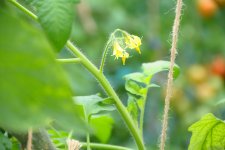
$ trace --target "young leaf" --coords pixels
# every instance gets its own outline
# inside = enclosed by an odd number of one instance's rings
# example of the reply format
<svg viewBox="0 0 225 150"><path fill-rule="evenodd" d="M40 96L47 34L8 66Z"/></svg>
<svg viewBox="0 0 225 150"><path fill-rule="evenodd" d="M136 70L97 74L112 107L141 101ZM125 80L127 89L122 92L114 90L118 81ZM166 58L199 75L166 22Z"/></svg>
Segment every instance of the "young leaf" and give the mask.
<svg viewBox="0 0 225 150"><path fill-rule="evenodd" d="M32 126L33 128L43 126L51 120L54 119L61 125L71 128L78 124L77 115L74 109L72 100L71 91L62 69L60 65L56 62L54 54L51 47L41 32L31 25L26 23L22 18L18 18L7 11L0 9L0 18L1 22L0 27L0 91L0 126L4 127L10 130L23 131L27 131L28 128Z"/></svg>
<svg viewBox="0 0 225 150"><path fill-rule="evenodd" d="M144 83L146 82L146 77L143 73L137 72L133 73L131 73L127 75L126 75L123 77L127 80L132 80L137 82Z"/></svg>
<svg viewBox="0 0 225 150"><path fill-rule="evenodd" d="M143 96L146 92L145 88L147 88L142 86L141 87L140 83L138 83L133 80L126 80L125 87L126 90L132 94L138 95L139 96Z"/></svg>
<svg viewBox="0 0 225 150"><path fill-rule="evenodd" d="M152 76L159 72L165 71L169 70L170 64L170 62L168 61L158 61L154 62L148 63L143 63L142 65L143 73L147 75L148 76ZM179 70L180 72L179 66L175 64L173 69L174 73L174 78L176 78L179 74Z"/></svg>
<svg viewBox="0 0 225 150"><path fill-rule="evenodd" d="M102 112L115 110L115 107L112 105L107 105L100 102L106 100L97 95L91 95L89 96L78 96L74 97L74 100L76 104L81 105L82 105L87 116L89 117L94 114L98 114Z"/></svg>
<svg viewBox="0 0 225 150"><path fill-rule="evenodd" d="M164 71L169 70L170 64L170 62L166 61L155 61L157 62L146 63L142 64L142 72L137 72L129 74L125 76L126 81L125 84L125 89L129 92L128 95L128 103L127 108L133 118L135 123L138 124L139 113L143 113L145 105L148 89L152 87L158 87L160 86L151 83L151 80L153 76L157 73ZM175 78L178 76L179 72L179 68L176 64L174 67L174 76Z"/></svg>
<svg viewBox="0 0 225 150"><path fill-rule="evenodd" d="M112 125L113 121L110 117L105 115L106 112L115 110L115 109L114 105L108 104L103 102L108 99L104 99L100 97L100 96L96 94L97 95L83 96L78 96L74 97L74 100L75 104L82 105L83 107L84 115L84 119L88 119L88 122L92 129L93 127L94 131L94 132L96 136L100 141L104 143L104 142L108 141L109 138L111 134Z"/></svg>
<svg viewBox="0 0 225 150"><path fill-rule="evenodd" d="M58 52L64 46L70 35L71 30L74 16L74 2L78 2L75 0L25 0L27 1L32 5L36 7L37 13L38 18L40 23L47 35L52 44L57 50Z"/></svg>
<svg viewBox="0 0 225 150"><path fill-rule="evenodd" d="M189 150L212 150L220 150L224 149L225 145L225 122L217 118L212 114L207 114L199 121L193 124L188 130L192 132L192 135L189 146Z"/></svg>
<svg viewBox="0 0 225 150"><path fill-rule="evenodd" d="M100 115L102 116L97 115L99 116L93 116L90 121L90 124L94 131L95 136L103 143L106 143L109 139L110 138L113 125L114 121L113 120L110 116L106 115Z"/></svg>
<svg viewBox="0 0 225 150"><path fill-rule="evenodd" d="M48 129L48 134L49 134L52 141L58 150L65 150L67 146L65 145L67 145L66 140L68 139L69 133L62 131L61 131L54 129L55 130L51 129L49 131Z"/></svg>

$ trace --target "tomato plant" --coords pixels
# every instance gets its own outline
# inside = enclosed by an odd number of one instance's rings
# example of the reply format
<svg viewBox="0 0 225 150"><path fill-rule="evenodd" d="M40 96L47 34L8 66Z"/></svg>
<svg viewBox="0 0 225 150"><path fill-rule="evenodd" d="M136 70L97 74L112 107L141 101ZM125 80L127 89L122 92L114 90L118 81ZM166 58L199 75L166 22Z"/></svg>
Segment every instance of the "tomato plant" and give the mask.
<svg viewBox="0 0 225 150"><path fill-rule="evenodd" d="M160 86L154 79L160 76L164 72L168 72L165 102L161 133L160 150L164 150L166 145L168 122L168 112L170 108L170 100L172 96L173 82L180 73L180 68L175 62L177 51L178 34L182 7L182 0L178 0L176 6L174 23L172 28L171 53L170 61L161 60L142 62L139 70L127 72L120 76L124 82L124 91L126 98L120 96L119 92L113 88L114 83L108 77L105 70L105 66L106 62L110 61L109 54L113 57L115 64L119 60L119 65L124 66L130 63L134 57L141 57L146 54L142 47L144 41L141 35L135 34L118 28L111 32L103 50L101 59L98 66L84 53L76 46L77 40L70 38L75 16L74 9L79 0L2 0L0 4L0 81L0 149L5 150L19 150L23 149L32 150L37 150L41 149L48 150L64 149L73 150L85 149L89 150L96 149L127 150L136 149L140 150L151 149L145 145L146 138L144 130L147 104L149 93ZM225 128L224 122L213 115L209 113L202 117L202 119L190 126L189 130L192 134L189 146L189 150L208 149L223 149L225 144L224 138L225 134L219 132ZM96 92L80 95L73 91L71 82L65 68L68 64L85 69L80 72L82 79L88 72L97 82L94 87ZM188 79L197 86L197 91L200 91L200 99L210 98L214 96L216 90L212 89L210 85L205 83L208 77L206 67L195 65L188 72ZM108 142L112 135L114 136L114 125L117 123L114 115L119 114L122 122L125 124L124 132L128 132L130 137L132 137L132 144L117 145L112 142ZM217 9L217 4L211 0L198 1L201 14L208 17L214 15ZM95 28L89 8L81 5L85 13L80 12L82 23L92 22L93 27L84 26L89 35L93 34ZM224 77L224 62L222 58L214 62L211 71ZM88 88L91 84L81 85L77 84L79 88ZM97 88L98 83L102 89ZM222 4L222 0L217 2ZM224 103L223 99L220 103Z"/></svg>

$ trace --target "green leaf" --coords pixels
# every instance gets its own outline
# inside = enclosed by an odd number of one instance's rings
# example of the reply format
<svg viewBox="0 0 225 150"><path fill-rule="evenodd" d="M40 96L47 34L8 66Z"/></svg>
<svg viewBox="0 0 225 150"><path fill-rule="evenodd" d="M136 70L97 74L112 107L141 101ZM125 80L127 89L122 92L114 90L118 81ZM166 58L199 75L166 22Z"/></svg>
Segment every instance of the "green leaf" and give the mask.
<svg viewBox="0 0 225 150"><path fill-rule="evenodd" d="M143 73L137 72L133 73L131 73L127 75L126 75L123 77L127 80L131 80L142 83L146 83L147 85L146 81L146 77Z"/></svg>
<svg viewBox="0 0 225 150"><path fill-rule="evenodd" d="M30 4L36 7L38 19L40 23L47 35L52 44L57 50L58 51L62 49L69 37L71 32L73 20L74 20L74 9L75 9L74 5L77 0L27 0Z"/></svg>
<svg viewBox="0 0 225 150"><path fill-rule="evenodd" d="M74 97L74 100L76 104L81 105L84 107L84 110L87 116L89 117L94 114L98 114L102 112L115 110L115 109L114 105L109 105L101 103L102 101L106 100L97 95L91 95L89 96L78 96Z"/></svg>
<svg viewBox="0 0 225 150"><path fill-rule="evenodd" d="M188 130L192 132L192 135L189 146L188 150L221 150L225 148L225 125L224 121L221 120L217 118L212 114L208 114L201 118L201 120L193 124Z"/></svg>
<svg viewBox="0 0 225 150"><path fill-rule="evenodd" d="M0 91L0 126L5 127L11 130L19 130L25 131L32 126L33 128L43 126L53 119L57 121L61 125L68 128L75 127L79 122L77 119L77 114L74 110L71 91L65 75L60 65L56 62L55 55L53 52L51 47L41 32L34 27L27 23L22 18L18 18L10 14L7 10L5 11L1 9L0 12L0 18L1 22L0 27Z"/></svg>
<svg viewBox="0 0 225 150"><path fill-rule="evenodd" d="M109 139L110 138L113 125L114 121L113 120L110 116L106 115L100 115L102 116L97 115L99 116L93 116L90 121L90 124L93 129L94 129L94 133L97 138L103 143L106 143Z"/></svg>
<svg viewBox="0 0 225 150"><path fill-rule="evenodd" d="M132 80L126 80L125 87L126 90L131 93L139 96L142 96L146 94L146 87L141 86L140 84Z"/></svg>
<svg viewBox="0 0 225 150"><path fill-rule="evenodd" d="M48 134L49 134L52 141L58 150L59 149L66 149L67 145L66 140L68 139L69 133L62 131L61 131L54 129L50 129L49 131L48 129Z"/></svg>
<svg viewBox="0 0 225 150"><path fill-rule="evenodd" d="M110 105L115 104L115 102L113 98L109 97L107 98L106 98L101 102L104 104L112 104Z"/></svg>
<svg viewBox="0 0 225 150"><path fill-rule="evenodd" d="M170 62L168 61L154 61L156 62L147 63L143 63L142 65L143 73L148 76L152 76L155 75L155 74L160 72L169 70L170 64ZM179 66L175 64L173 69L174 73L174 78L178 77L180 71Z"/></svg>
<svg viewBox="0 0 225 150"><path fill-rule="evenodd" d="M147 63L143 63L142 66L142 72L138 72L132 73L129 74L124 76L126 81L125 84L125 88L128 92L128 101L127 108L131 115L135 123L138 124L139 116L140 118L139 114L143 112L145 106L148 89L154 87L159 87L158 85L150 83L153 76L157 73L164 71L169 70L170 64L170 62L166 61L157 61L155 62ZM179 73L179 68L176 64L174 67L174 77L177 77Z"/></svg>
<svg viewBox="0 0 225 150"><path fill-rule="evenodd" d="M89 125L94 129L94 133L97 138L102 142L104 143L107 142L111 134L113 119L108 116L105 115L106 113L107 112L115 110L115 109L114 105L112 105L109 98L104 99L97 94L96 95L84 96L78 96L74 97L74 100L75 104L83 106L84 118Z"/></svg>
<svg viewBox="0 0 225 150"><path fill-rule="evenodd" d="M4 135L0 132L0 149L3 150L11 150L12 148L12 144L9 138Z"/></svg>

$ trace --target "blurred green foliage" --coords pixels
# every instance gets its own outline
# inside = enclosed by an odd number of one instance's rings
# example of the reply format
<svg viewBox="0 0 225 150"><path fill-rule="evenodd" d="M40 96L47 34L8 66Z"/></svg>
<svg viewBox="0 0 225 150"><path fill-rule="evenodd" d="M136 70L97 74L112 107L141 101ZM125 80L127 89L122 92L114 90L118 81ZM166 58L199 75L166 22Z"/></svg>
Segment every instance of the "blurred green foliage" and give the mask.
<svg viewBox="0 0 225 150"><path fill-rule="evenodd" d="M0 114L0 125L1 127L10 131L21 131L26 132L28 128L32 126L34 129L38 127L43 126L54 120L62 127L67 128L75 128L74 125L79 125L77 114L74 108L74 105L72 99L72 93L69 87L68 81L60 65L56 61L56 57L52 48L41 31L37 28L28 24L25 20L10 9L6 7L1 9L0 16L1 21L0 28L0 84L0 107L1 105Z"/></svg>

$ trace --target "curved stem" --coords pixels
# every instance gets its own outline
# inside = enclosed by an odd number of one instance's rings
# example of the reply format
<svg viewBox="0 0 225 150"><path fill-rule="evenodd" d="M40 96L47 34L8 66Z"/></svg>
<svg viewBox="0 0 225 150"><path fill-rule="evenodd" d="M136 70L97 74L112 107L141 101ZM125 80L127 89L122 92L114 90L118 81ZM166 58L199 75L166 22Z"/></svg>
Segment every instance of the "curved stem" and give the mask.
<svg viewBox="0 0 225 150"><path fill-rule="evenodd" d="M109 47L110 42L111 44L111 35L106 45L103 53L101 62L100 67L100 69L99 69L102 74L103 72L104 67L106 56L107 58L107 54Z"/></svg>
<svg viewBox="0 0 225 150"><path fill-rule="evenodd" d="M72 53L76 55L79 59L80 58L83 65L88 71L94 75L96 79L100 82L103 88L108 95L114 99L117 109L121 115L126 124L130 131L133 136L139 150L143 150L145 149L144 144L137 128L133 122L133 121L125 106L124 106L119 98L106 78L97 68L93 63L91 63L89 59L79 51L79 49L73 45L69 40L66 44L66 45ZM34 19L37 20L37 17L33 17L36 14L34 14L21 5L18 5L19 3L13 0L8 1L10 2L24 12L29 15Z"/></svg>
<svg viewBox="0 0 225 150"><path fill-rule="evenodd" d="M103 53L101 61L100 68L99 69L102 74L103 72L104 66L108 51L110 43L114 40L112 39L118 39L120 38L115 38L114 34L119 31L120 32L125 33L123 34L127 34L127 32L120 29L116 29L115 31L110 34L109 40L108 40Z"/></svg>
<svg viewBox="0 0 225 150"><path fill-rule="evenodd" d="M107 94L114 99L116 107L129 129L134 138L139 149L140 150L144 150L144 144L137 128L133 122L133 121L130 115L125 107L122 103L121 101L106 78L88 59L69 41L67 43L67 47L78 57L82 60L82 64L91 72L100 83Z"/></svg>
<svg viewBox="0 0 225 150"><path fill-rule="evenodd" d="M118 146L107 144L92 143L90 143L90 146L95 149L104 150L132 150L132 149L124 147ZM86 148L87 147L87 143L81 143L83 148Z"/></svg>

